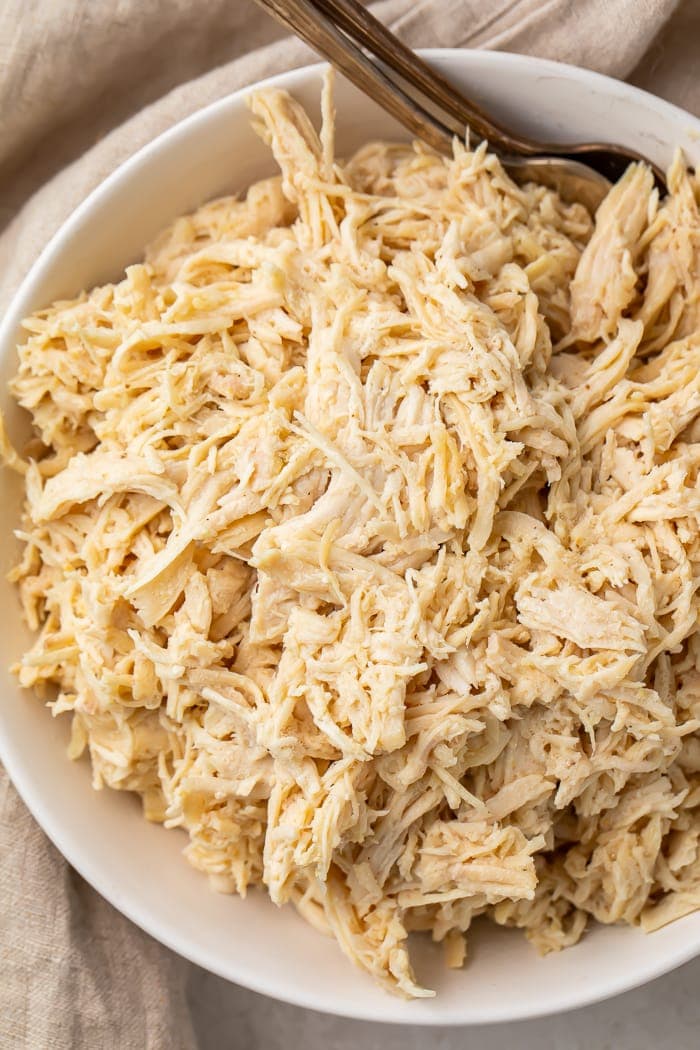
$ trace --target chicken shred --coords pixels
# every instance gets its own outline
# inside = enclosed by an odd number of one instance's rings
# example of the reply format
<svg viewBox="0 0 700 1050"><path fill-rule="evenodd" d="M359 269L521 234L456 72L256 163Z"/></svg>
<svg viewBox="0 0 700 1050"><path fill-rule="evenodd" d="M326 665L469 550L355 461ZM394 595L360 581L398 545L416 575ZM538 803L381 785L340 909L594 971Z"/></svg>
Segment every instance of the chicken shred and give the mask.
<svg viewBox="0 0 700 1050"><path fill-rule="evenodd" d="M16 667L20 682L72 717L71 756L90 752L94 786L139 792L147 818L188 833L187 859L224 892L262 885L278 905L288 901L388 989L406 996L429 995L410 967L407 934L422 929L444 943L448 965L462 965L470 923L478 915L521 928L541 952L576 943L590 918L654 929L700 906L700 479L700 228L698 182L676 158L667 199L659 200L649 169L634 164L592 217L541 186L517 187L484 146L443 159L419 145L368 144L345 164L333 158L332 99L327 83L322 135L288 94L267 90L251 99L254 119L282 173L176 221L119 280L28 317L12 392L34 421L36 437L21 461L0 429L4 459L26 476L21 559L12 574L35 642Z"/></svg>

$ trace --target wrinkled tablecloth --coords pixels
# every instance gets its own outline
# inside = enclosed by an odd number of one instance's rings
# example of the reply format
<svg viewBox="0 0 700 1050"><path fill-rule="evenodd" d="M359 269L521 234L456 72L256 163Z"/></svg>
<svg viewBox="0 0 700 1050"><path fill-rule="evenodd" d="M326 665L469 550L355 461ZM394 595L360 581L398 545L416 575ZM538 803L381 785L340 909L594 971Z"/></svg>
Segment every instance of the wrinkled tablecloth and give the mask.
<svg viewBox="0 0 700 1050"><path fill-rule="evenodd" d="M49 237L87 193L132 152L177 121L211 101L263 77L306 63L315 58L303 44L290 38L249 0L4 0L0 6L0 230L0 311ZM65 1050L189 1050L197 1045L184 996L188 964L167 951L115 911L70 868L33 820L0 769L0 1047ZM700 90L695 53L700 35L699 0L446 0L383 0L372 9L411 45L484 47L538 54L632 80L695 112L700 112Z"/></svg>

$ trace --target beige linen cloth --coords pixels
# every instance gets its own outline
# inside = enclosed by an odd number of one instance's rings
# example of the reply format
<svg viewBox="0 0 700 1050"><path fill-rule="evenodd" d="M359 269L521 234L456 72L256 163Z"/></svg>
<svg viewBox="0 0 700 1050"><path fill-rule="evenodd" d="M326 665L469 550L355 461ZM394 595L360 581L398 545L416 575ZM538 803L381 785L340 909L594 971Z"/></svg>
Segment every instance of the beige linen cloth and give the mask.
<svg viewBox="0 0 700 1050"><path fill-rule="evenodd" d="M248 0L1 0L0 5L0 229L0 311L51 234L91 189L135 150L181 118L217 98L261 78L310 61L313 55L296 40L283 39L280 29ZM188 964L162 948L114 910L73 872L32 820L4 774L0 773L0 1046L36 1050L183 1050L197 1046L184 995ZM383 0L372 8L411 45L485 47L532 53L573 63L636 82L700 113L700 85L695 74L695 53L700 32L700 0L431 0Z"/></svg>

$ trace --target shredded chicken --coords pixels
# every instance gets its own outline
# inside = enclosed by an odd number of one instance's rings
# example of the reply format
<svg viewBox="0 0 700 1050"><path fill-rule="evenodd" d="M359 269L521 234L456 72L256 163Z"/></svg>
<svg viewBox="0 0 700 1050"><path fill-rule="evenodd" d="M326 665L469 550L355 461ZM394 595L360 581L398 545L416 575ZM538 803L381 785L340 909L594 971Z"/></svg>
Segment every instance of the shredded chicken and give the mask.
<svg viewBox="0 0 700 1050"><path fill-rule="evenodd" d="M369 144L344 165L333 157L332 102L326 88L322 135L287 94L268 90L252 99L253 116L282 173L252 187L244 200L220 199L175 222L121 280L40 311L28 319L13 393L33 418L37 436L22 460L0 439L8 464L24 472L23 555L13 574L35 642L16 667L20 682L72 717L71 756L90 751L94 785L139 792L147 818L188 832L187 858L220 890L240 893L261 884L278 905L288 901L388 989L409 996L429 995L410 967L407 933L423 929L445 944L448 965L462 965L468 927L477 915L520 927L542 952L573 944L591 918L655 928L700 906L700 478L700 227L698 182L677 158L670 172L671 195L660 201L648 169L633 165L592 218L541 186L516 187L485 147L443 158L418 145Z"/></svg>

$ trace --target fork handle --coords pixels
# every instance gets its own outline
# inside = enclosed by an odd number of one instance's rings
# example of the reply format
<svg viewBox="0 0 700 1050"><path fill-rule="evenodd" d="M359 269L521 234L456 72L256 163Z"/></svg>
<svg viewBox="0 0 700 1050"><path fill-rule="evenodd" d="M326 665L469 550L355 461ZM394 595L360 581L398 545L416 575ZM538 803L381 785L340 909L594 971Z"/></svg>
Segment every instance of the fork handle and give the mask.
<svg viewBox="0 0 700 1050"><path fill-rule="evenodd" d="M404 44L379 20L357 0L314 0L314 5L325 13L344 31L419 91L430 102L440 107L442 120L452 134L463 140L468 129L473 147L485 138L496 151L507 154L515 151L526 155L539 152L535 145L498 125L471 100L462 95L439 71L430 66L416 53Z"/></svg>
<svg viewBox="0 0 700 1050"><path fill-rule="evenodd" d="M360 48L344 33L334 25L330 17L308 0L255 0L258 4L340 70L347 78L392 115L416 136L441 153L451 153L454 131L408 94L382 70L368 58ZM463 127L459 133L463 137Z"/></svg>

